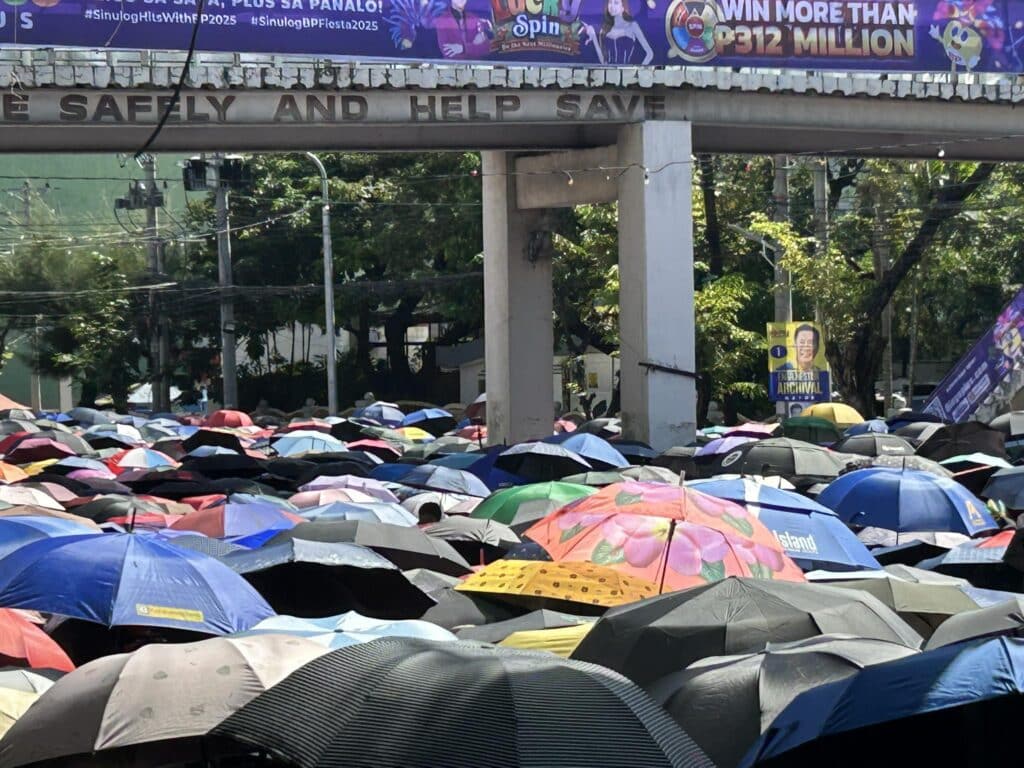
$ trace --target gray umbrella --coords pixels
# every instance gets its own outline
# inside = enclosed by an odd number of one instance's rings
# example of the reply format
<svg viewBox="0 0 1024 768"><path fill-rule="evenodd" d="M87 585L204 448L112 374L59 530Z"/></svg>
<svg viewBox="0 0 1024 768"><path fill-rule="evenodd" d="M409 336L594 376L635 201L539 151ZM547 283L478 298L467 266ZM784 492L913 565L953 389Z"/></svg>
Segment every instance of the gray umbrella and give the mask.
<svg viewBox="0 0 1024 768"><path fill-rule="evenodd" d="M918 579L913 572L917 570L904 567L894 572L887 570L898 566L891 565L886 567L886 575L880 578L856 578L828 582L835 587L862 591L874 596L891 609L925 638L930 638L937 627L956 614L977 609L980 605L963 590L967 582L927 571L920 572L926 575Z"/></svg>
<svg viewBox="0 0 1024 768"><path fill-rule="evenodd" d="M644 685L706 657L760 651L767 643L796 641L826 633L838 633L890 641L918 648L922 638L874 596L865 593L822 585L732 577L710 584L652 598L606 611L573 654L573 658L603 664Z"/></svg>
<svg viewBox="0 0 1024 768"><path fill-rule="evenodd" d="M135 746L135 765L171 764L170 752L176 748L190 750L192 759L198 761L203 753L196 741L242 705L285 678L290 672L327 652L325 647L309 640L281 635L265 635L240 638L222 637L189 644L149 644L130 654L121 654L100 658L60 678L15 724L0 743L0 765L10 768L78 754L98 765L106 751ZM119 764L111 754L111 764Z"/></svg>
<svg viewBox="0 0 1024 768"><path fill-rule="evenodd" d="M842 635L824 635L793 643L771 644L762 652L748 655L713 657L699 661L648 686L648 691L697 742L719 768L731 768L738 765L743 756L776 717L797 695L811 688L848 677L865 667L915 654L917 650L897 643Z"/></svg>
<svg viewBox="0 0 1024 768"><path fill-rule="evenodd" d="M935 461L919 456L880 455L872 459L872 466L876 466L923 471L945 477L952 477L953 473Z"/></svg>
<svg viewBox="0 0 1024 768"><path fill-rule="evenodd" d="M434 592L445 590L459 583L460 578L423 568L417 568L404 571L403 574L410 582L429 595Z"/></svg>
<svg viewBox="0 0 1024 768"><path fill-rule="evenodd" d="M995 635L1006 635L1021 636L1024 632L1024 597L1015 597L1004 602L984 608L963 612L951 617L936 629L925 645L925 651L970 639Z"/></svg>
<svg viewBox="0 0 1024 768"><path fill-rule="evenodd" d="M437 523L431 524L423 529L428 535L449 541L471 541L508 549L522 541L510 527L490 519L455 516L447 518Z"/></svg>
<svg viewBox="0 0 1024 768"><path fill-rule="evenodd" d="M835 443L832 447L836 451L872 457L887 456L914 456L914 447L906 440L900 436L881 433L868 432L863 434L848 436Z"/></svg>
<svg viewBox="0 0 1024 768"><path fill-rule="evenodd" d="M540 609L515 618L480 626L466 628L457 632L458 639L494 643L499 643L513 633L521 631L529 631L574 626L595 621L593 616L581 616L545 609Z"/></svg>
<svg viewBox="0 0 1024 768"><path fill-rule="evenodd" d="M687 734L645 694L624 678L600 667L568 661L546 653L524 652L473 643L436 642L409 638L388 638L342 648L310 662L223 722L213 733L262 749L274 757L302 768L438 768L511 768L533 766L540 768L591 768L711 766L710 762Z"/></svg>

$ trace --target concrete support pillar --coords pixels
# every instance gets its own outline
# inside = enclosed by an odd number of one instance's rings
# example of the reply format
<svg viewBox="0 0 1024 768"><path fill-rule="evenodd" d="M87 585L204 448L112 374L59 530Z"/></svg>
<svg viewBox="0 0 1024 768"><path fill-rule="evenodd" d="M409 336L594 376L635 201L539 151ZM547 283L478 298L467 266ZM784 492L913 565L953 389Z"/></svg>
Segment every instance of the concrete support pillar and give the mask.
<svg viewBox="0 0 1024 768"><path fill-rule="evenodd" d="M657 450L690 443L696 436L696 405L693 262L691 124L684 121L649 121L622 126L619 135L619 165L627 168L619 179L619 247L621 370L621 409L624 437L646 441Z"/></svg>
<svg viewBox="0 0 1024 768"><path fill-rule="evenodd" d="M488 151L482 153L485 326L485 352L488 436L490 444L513 443L551 435L553 420L552 380L553 360L552 275L550 236L545 233L543 211L517 210L512 155L506 152Z"/></svg>

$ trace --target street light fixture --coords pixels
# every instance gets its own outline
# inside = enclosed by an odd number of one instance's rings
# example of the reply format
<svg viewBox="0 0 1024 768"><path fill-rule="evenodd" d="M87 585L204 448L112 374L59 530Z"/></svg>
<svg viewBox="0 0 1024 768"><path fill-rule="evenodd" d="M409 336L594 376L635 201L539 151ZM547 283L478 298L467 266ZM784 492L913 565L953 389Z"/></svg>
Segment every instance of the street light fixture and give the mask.
<svg viewBox="0 0 1024 768"><path fill-rule="evenodd" d="M328 411L330 416L337 416L338 410L336 344L334 305L333 258L330 225L330 204L328 178L324 165L314 153L306 152L305 155L316 165L321 177L323 261L324 281L325 312L328 349L326 359L328 399Z"/></svg>

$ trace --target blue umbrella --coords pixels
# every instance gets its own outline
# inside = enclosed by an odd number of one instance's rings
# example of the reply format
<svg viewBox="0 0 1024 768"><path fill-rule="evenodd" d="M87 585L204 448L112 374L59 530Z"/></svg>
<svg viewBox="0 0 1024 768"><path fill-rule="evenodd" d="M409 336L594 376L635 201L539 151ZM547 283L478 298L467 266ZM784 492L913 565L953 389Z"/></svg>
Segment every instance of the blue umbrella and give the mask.
<svg viewBox="0 0 1024 768"><path fill-rule="evenodd" d="M869 433L890 433L889 425L883 420L879 418L875 418L850 426L844 431L843 436L845 437Z"/></svg>
<svg viewBox="0 0 1024 768"><path fill-rule="evenodd" d="M415 469L417 465L400 463L387 463L375 466L369 473L369 477L384 482L401 482L403 478Z"/></svg>
<svg viewBox="0 0 1024 768"><path fill-rule="evenodd" d="M413 467L412 471L402 477L400 482L405 485L418 488L482 497L490 495L490 488L477 476L468 472L432 464L426 464Z"/></svg>
<svg viewBox="0 0 1024 768"><path fill-rule="evenodd" d="M354 416L365 418L372 419L386 426L395 427L402 425L405 415L402 411L392 404L378 402L355 411Z"/></svg>
<svg viewBox="0 0 1024 768"><path fill-rule="evenodd" d="M440 466L444 466L455 469L469 470L475 464L485 458L485 454L475 451L470 452L446 454L437 456L430 459L429 463Z"/></svg>
<svg viewBox="0 0 1024 768"><path fill-rule="evenodd" d="M56 537L93 534L99 532L72 520L42 516L10 516L0 518L0 559L34 541Z"/></svg>
<svg viewBox="0 0 1024 768"><path fill-rule="evenodd" d="M801 495L743 479L718 480L710 479L692 481L685 484L713 496L742 504L772 532L787 554L805 571L820 569L834 571L845 570L880 569L880 565L856 536L831 510Z"/></svg>
<svg viewBox="0 0 1024 768"><path fill-rule="evenodd" d="M515 474L496 467L495 463L507 446L497 445L485 449L484 454L479 460L466 470L481 479L491 491L506 487L526 484L530 481Z"/></svg>
<svg viewBox="0 0 1024 768"><path fill-rule="evenodd" d="M851 472L836 478L818 497L818 502L835 511L845 523L861 527L875 527L900 532L923 531L949 531L971 536L997 527L983 502L954 480L919 471L872 467Z"/></svg>
<svg viewBox="0 0 1024 768"><path fill-rule="evenodd" d="M213 558L166 544L156 538L125 534L105 534L101 536L76 536L41 540L21 548L0 560L0 605L56 613L111 627L120 626L162 627L220 635L245 630L274 613L268 604L237 573Z"/></svg>
<svg viewBox="0 0 1024 768"><path fill-rule="evenodd" d="M273 449L281 456L292 456L302 453L323 453L344 451L346 447L343 442L327 434L319 433L315 436L311 435L297 435L292 433L272 442Z"/></svg>
<svg viewBox="0 0 1024 768"><path fill-rule="evenodd" d="M596 471L630 467L630 463L619 451L606 440L596 435L588 433L574 432L570 433L562 433L545 438L543 442L559 445L585 458Z"/></svg>
<svg viewBox="0 0 1024 768"><path fill-rule="evenodd" d="M70 468L71 470L84 469L102 471L109 471L107 465L98 460L80 456L69 456L60 460L53 466Z"/></svg>
<svg viewBox="0 0 1024 768"><path fill-rule="evenodd" d="M399 424L403 427L418 427L438 437L456 426L456 421L452 414L445 410L438 408L428 408L415 411L405 416Z"/></svg>
<svg viewBox="0 0 1024 768"><path fill-rule="evenodd" d="M294 512L298 509L294 504L287 500L279 497L262 494L240 493L234 493L229 496L228 501L240 504L251 504L256 503L275 506L288 511Z"/></svg>
<svg viewBox="0 0 1024 768"><path fill-rule="evenodd" d="M862 765L878 761L880 736L871 732L887 724L900 723L886 731L914 746L914 764L932 764L917 747L931 743L930 757L946 752L941 764L959 764L950 751L968 749L979 765L1006 764L1001 761L984 758L985 748L1001 749L999 744L990 744L975 729L986 718L980 709L977 716L958 721L955 710L1011 696L1014 703L1024 694L1024 639L999 637L989 639L951 645L866 668L851 677L811 689L798 696L776 718L745 757L741 766L753 766L799 749L783 758L780 764L799 765L826 764L815 759L828 754L846 765ZM1014 751L1018 747L1014 739L1008 739ZM938 722L954 728L937 728ZM850 746L857 754L843 750ZM866 755L873 751L874 761Z"/></svg>
<svg viewBox="0 0 1024 768"><path fill-rule="evenodd" d="M144 625L219 634L241 631L274 614L268 603L239 576L216 559L162 542L155 537L126 534L108 534L52 538L32 542L0 560L0 605L58 614L106 625Z"/></svg>
<svg viewBox="0 0 1024 768"><path fill-rule="evenodd" d="M200 445L187 453L186 456L194 458L203 458L218 455L238 455L237 451L222 446L206 445Z"/></svg>

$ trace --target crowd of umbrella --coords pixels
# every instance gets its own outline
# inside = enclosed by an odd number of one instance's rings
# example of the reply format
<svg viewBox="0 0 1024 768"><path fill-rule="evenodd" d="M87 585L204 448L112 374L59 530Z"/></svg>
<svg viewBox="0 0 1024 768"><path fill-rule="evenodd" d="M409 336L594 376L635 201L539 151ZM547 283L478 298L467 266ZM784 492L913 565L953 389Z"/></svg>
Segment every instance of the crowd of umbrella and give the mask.
<svg viewBox="0 0 1024 768"><path fill-rule="evenodd" d="M55 415L8 409L0 428L0 768L29 765L473 767L492 766L814 766L876 763L885 737L912 744L916 761L1009 762L1014 744L1001 730L1024 702L1024 545L1012 520L1024 506L1024 413L1007 414L990 424L945 424L926 413L866 421L846 405L822 403L783 423L703 429L696 444L660 452L623 438L616 419L559 420L543 441L489 447L482 413L461 422L440 408L405 413L390 403L376 403L348 417L280 423L231 410L196 416L119 414L82 408Z"/></svg>

